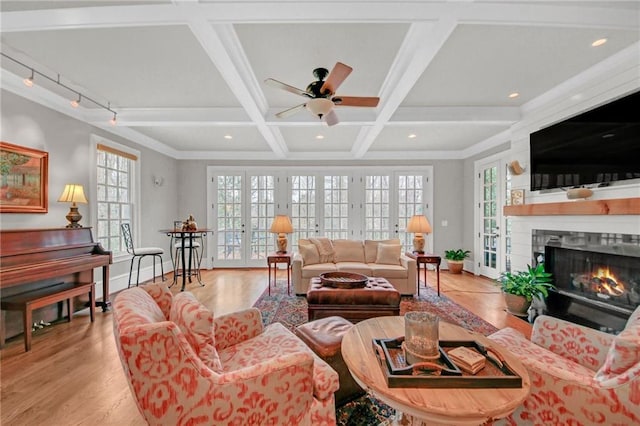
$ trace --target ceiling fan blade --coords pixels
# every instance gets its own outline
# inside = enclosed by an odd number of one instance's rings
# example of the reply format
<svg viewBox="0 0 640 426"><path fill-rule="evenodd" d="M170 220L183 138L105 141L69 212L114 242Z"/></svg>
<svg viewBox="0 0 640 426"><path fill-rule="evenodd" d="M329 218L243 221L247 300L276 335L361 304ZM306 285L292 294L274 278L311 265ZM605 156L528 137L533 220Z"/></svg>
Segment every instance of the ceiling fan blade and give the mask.
<svg viewBox="0 0 640 426"><path fill-rule="evenodd" d="M343 96L337 96L332 98L332 101L337 105L342 106L365 107L376 107L379 102L379 97L365 97Z"/></svg>
<svg viewBox="0 0 640 426"><path fill-rule="evenodd" d="M288 85L277 80L271 78L267 78L264 82L268 85L277 88L305 97L311 97L311 95L305 91L301 89Z"/></svg>
<svg viewBox="0 0 640 426"><path fill-rule="evenodd" d="M276 117L281 118L285 118L295 114L303 109L304 109L306 104L302 104L298 105L280 112L275 114Z"/></svg>
<svg viewBox="0 0 640 426"><path fill-rule="evenodd" d="M351 67L340 62L337 62L324 83L321 88L320 93L329 93L333 94L353 70Z"/></svg>
<svg viewBox="0 0 640 426"><path fill-rule="evenodd" d="M331 111L324 116L325 122L326 122L328 126L332 126L338 124L339 120L337 115L333 109Z"/></svg>

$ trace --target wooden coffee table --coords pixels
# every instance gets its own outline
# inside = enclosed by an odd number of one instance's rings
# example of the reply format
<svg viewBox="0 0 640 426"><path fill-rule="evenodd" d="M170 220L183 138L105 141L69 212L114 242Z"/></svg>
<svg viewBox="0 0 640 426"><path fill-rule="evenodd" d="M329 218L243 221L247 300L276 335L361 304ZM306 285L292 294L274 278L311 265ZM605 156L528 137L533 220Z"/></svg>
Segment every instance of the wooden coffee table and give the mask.
<svg viewBox="0 0 640 426"><path fill-rule="evenodd" d="M529 393L530 381L525 367L513 356L482 335L452 324L441 321L439 328L440 340L475 340L500 352L509 364L522 378L522 388L484 388L480 389L458 388L435 389L431 388L389 388L373 349L372 338L396 338L404 335L404 316L372 318L358 323L344 336L342 343L342 356L356 382L362 387L369 390L377 398L400 412L411 420L410 424L430 424L480 425L490 420L508 416L522 403Z"/></svg>

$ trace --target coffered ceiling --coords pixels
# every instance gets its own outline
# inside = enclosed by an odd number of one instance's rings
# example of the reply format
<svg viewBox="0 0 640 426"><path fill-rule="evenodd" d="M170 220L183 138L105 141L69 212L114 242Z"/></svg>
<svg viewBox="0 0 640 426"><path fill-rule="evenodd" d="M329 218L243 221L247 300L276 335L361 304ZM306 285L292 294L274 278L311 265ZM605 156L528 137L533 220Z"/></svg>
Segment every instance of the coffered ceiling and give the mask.
<svg viewBox="0 0 640 426"><path fill-rule="evenodd" d="M113 114L85 100L75 110L69 103L76 95L36 74L34 87L28 89L21 81L30 75L30 70L2 56L2 88L179 159L419 159L464 158L489 145L509 141L508 128L523 117L527 104L557 91L561 84L582 79L583 72L597 66L604 70L618 55L635 55L640 62L640 1L358 1L176 0L170 1L1 1L1 52L118 112L116 126L108 124ZM340 123L332 128L305 110L282 120L275 113L305 102L305 98L264 84L265 78L273 78L303 90L314 79L313 68L332 68L337 61L350 65L354 70L337 91L342 96L380 96L378 108L335 107ZM600 47L591 47L593 41L604 38L608 41Z"/></svg>

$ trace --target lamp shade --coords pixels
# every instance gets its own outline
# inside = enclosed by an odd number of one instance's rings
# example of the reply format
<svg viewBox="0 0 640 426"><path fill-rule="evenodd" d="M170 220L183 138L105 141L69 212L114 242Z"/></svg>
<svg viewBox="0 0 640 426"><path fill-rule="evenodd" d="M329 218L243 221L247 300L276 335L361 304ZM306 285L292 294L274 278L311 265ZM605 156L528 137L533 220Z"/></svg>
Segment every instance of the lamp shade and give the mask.
<svg viewBox="0 0 640 426"><path fill-rule="evenodd" d="M58 202L85 203L84 204L88 203L88 202L84 194L84 190L82 185L76 184L66 184L62 194L59 198Z"/></svg>
<svg viewBox="0 0 640 426"><path fill-rule="evenodd" d="M270 232L275 233L293 233L293 227L289 217L286 215L276 215L270 229Z"/></svg>
<svg viewBox="0 0 640 426"><path fill-rule="evenodd" d="M413 233L431 233L432 229L430 223L424 215L415 215L410 218L407 226L406 231Z"/></svg>
<svg viewBox="0 0 640 426"><path fill-rule="evenodd" d="M308 110L315 115L321 118L327 114L332 110L334 104L330 99L324 98L316 98L308 100L305 106Z"/></svg>

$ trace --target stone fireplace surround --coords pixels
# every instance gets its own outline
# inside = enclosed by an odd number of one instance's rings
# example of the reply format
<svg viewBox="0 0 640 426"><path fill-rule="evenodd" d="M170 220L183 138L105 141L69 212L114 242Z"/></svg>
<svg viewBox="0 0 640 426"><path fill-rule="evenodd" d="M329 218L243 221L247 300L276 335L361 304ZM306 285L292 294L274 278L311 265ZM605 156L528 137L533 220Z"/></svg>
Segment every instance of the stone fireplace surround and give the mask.
<svg viewBox="0 0 640 426"><path fill-rule="evenodd" d="M546 270L553 273L556 290L552 292L547 300L547 314L609 332L616 333L623 328L630 314L640 303L640 235L532 229L532 265L544 261Z"/></svg>

